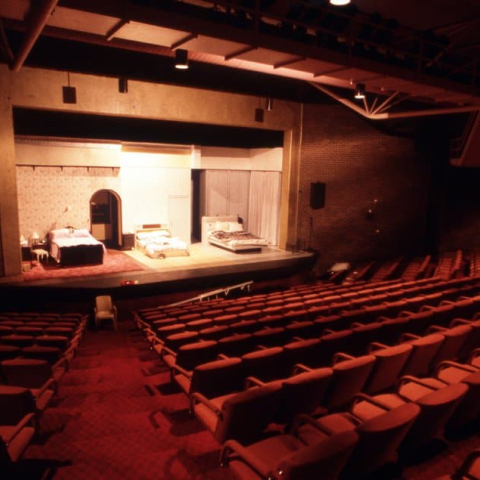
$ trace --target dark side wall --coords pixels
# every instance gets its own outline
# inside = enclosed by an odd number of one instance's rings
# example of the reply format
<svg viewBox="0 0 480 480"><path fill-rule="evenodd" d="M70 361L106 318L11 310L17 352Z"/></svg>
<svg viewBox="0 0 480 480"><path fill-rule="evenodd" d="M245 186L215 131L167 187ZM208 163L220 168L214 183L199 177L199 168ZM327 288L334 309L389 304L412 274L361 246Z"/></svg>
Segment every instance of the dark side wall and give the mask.
<svg viewBox="0 0 480 480"><path fill-rule="evenodd" d="M301 158L299 221L299 248L311 248L320 252L316 269L321 272L335 262L346 261L354 262L375 259L385 259L407 254L417 255L425 252L430 204L431 161L419 150L415 139L387 133L372 121L367 120L343 106L331 105L305 105ZM310 182L324 182L326 186L326 208L315 210L310 207Z"/></svg>
<svg viewBox="0 0 480 480"><path fill-rule="evenodd" d="M451 166L447 169L444 207L441 222L440 251L450 251L460 249L466 252L480 249L480 168L464 168Z"/></svg>

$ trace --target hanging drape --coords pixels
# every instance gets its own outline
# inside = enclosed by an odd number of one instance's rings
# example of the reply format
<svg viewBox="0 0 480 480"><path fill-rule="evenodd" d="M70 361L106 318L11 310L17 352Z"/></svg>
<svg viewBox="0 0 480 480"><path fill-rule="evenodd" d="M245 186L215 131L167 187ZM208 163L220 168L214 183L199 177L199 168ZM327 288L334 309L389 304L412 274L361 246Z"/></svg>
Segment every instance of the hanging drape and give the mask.
<svg viewBox="0 0 480 480"><path fill-rule="evenodd" d="M273 245L278 245L278 223L280 204L280 172L274 172L252 171L250 179L250 191L248 223L248 228L250 232L266 239Z"/></svg>

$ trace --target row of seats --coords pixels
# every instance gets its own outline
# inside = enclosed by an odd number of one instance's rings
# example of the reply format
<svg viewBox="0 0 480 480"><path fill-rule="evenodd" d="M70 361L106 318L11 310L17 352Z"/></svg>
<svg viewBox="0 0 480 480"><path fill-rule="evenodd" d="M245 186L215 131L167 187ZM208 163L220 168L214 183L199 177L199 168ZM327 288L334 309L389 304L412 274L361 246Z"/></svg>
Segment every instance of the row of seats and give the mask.
<svg viewBox="0 0 480 480"><path fill-rule="evenodd" d="M423 337L413 338L407 334L398 345L390 346L373 343L364 355L357 357L337 352L330 367L314 368L298 363L291 374L287 373L279 360L279 352L270 352L269 361L258 362L256 366L244 358L227 358L197 366L191 373L175 366L175 381L192 400L199 401L206 405L217 402L212 398L221 398L217 407L225 401L224 395L231 397L233 392L240 392L247 378L247 384L254 382L257 386L283 377L282 383L287 379L295 379L294 383L302 383L304 388L317 388L318 376L322 377L323 386L318 390L289 395L287 403L280 408L283 416L289 411L291 416L298 413L298 406L301 402L316 406L316 410L325 412L342 408L350 402L354 394L361 391L372 394L390 388L401 375L424 375L432 371L433 367L446 359L460 358L465 347L479 343L480 322L476 320L464 325L455 325L440 332L429 332ZM270 413L275 414L271 408ZM310 383L309 387L304 383Z"/></svg>
<svg viewBox="0 0 480 480"><path fill-rule="evenodd" d="M403 332L422 333L430 324L446 325L449 319L459 316L470 317L479 308L480 296L475 303L472 299L462 299L456 302L448 302L437 307L422 307L418 313L402 312L397 319L381 318L363 325L358 323L348 326L337 320L328 325L330 327L338 322L338 327L346 327L334 332L325 329L324 318L314 322L293 322L285 327L274 326L260 329L254 333L232 334L217 340L202 338L198 332L185 332L166 337L163 342L151 340L162 359L170 368L179 367L185 370L191 370L197 365L214 360L216 355L238 356L247 355L247 358L266 361L267 354L273 351L267 347L283 347L283 350L277 348L277 356L285 358L285 364L289 365L298 361L304 361L314 366L328 365L333 354L339 350L354 354L361 353L369 343L375 340L389 343L396 340ZM319 335L318 331L324 331L323 335Z"/></svg>
<svg viewBox="0 0 480 480"><path fill-rule="evenodd" d="M402 376L398 393L371 394L376 391L388 391L395 382L393 377L385 383L392 365L384 365L383 374L370 376L377 379L376 386L360 390L368 393L348 395L354 399L349 410L332 413L323 407L321 417L316 420L297 413L315 412L315 402L332 394L328 387L333 373L327 369L310 370L308 377L303 374L294 376L282 382L257 383L258 387L238 394L208 399L200 394L193 394L193 407L196 415L223 445L221 461L230 465L239 478L266 478L287 465L293 478L318 478L318 471L323 471L324 462L333 461L326 452L330 451L329 442L338 435L347 432L356 432L361 446L347 441L351 448L336 472L343 478L361 478L387 463L396 460L398 452L411 453L423 448L434 438L442 437L446 427L459 429L479 417L480 369L472 373L461 370L455 381L451 380L452 374L448 373L434 382L409 375ZM291 432L260 440L260 434L270 422L291 423L292 414L297 419ZM470 363L480 365L480 350L473 353ZM441 362L438 372L444 372L451 368L452 362ZM359 375L357 370L343 386L348 388ZM271 416L277 405L279 412L283 412L283 417ZM340 409L347 407L351 402L343 402ZM289 409L290 416L285 417L285 408ZM267 467L259 472L257 465ZM217 422L211 422L216 413ZM345 360L341 365L353 360Z"/></svg>
<svg viewBox="0 0 480 480"><path fill-rule="evenodd" d="M87 321L87 315L78 315L72 335L67 336L49 335L40 335L32 338L37 339L47 337L54 343L50 345L35 344L31 346L22 346L6 344L0 345L0 468L8 476L11 468L19 459L38 431L41 415L45 409L51 405L58 391L59 384L67 371L73 359ZM16 316L13 312L11 318Z"/></svg>

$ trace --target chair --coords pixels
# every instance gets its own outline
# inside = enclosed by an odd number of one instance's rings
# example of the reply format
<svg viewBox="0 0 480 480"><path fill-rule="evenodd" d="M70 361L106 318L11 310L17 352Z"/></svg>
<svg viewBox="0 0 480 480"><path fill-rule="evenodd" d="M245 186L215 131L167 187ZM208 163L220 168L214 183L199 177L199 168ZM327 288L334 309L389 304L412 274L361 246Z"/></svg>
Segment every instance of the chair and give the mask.
<svg viewBox="0 0 480 480"><path fill-rule="evenodd" d="M35 429L32 423L35 417L33 413L29 413L22 418L16 425L10 425L0 426L0 465L4 471L9 468L12 464L17 462L29 444L35 432Z"/></svg>
<svg viewBox="0 0 480 480"><path fill-rule="evenodd" d="M471 480L480 478L480 448L469 453L464 460L461 465L454 474L450 475L442 475L441 477L437 477L436 480L464 480L471 479Z"/></svg>
<svg viewBox="0 0 480 480"><path fill-rule="evenodd" d="M245 447L235 440L228 440L222 448L220 461L223 466L229 466L237 478L248 480L281 478L287 480L301 479L306 480L318 480L320 471L322 480L332 480L336 479L358 441L358 434L353 431L343 432L310 446L304 444L297 436L294 429L291 433L279 435L266 439Z"/></svg>
<svg viewBox="0 0 480 480"><path fill-rule="evenodd" d="M113 305L111 297L107 295L96 296L95 301L94 313L95 315L95 325L98 330L101 324L106 321L111 321L113 325L114 330L117 330L117 309L115 305Z"/></svg>
<svg viewBox="0 0 480 480"><path fill-rule="evenodd" d="M227 440L232 439L247 443L255 441L259 439L268 425L273 421L276 413L276 406L282 394L282 386L277 382L259 387L254 387L238 393L209 399L196 391L191 398L193 411L196 417L214 436L221 445Z"/></svg>
<svg viewBox="0 0 480 480"><path fill-rule="evenodd" d="M337 434L347 431L354 431L358 434L359 439L339 478L352 479L362 479L386 466L397 461L399 448L414 424L420 413L420 407L412 403L406 403L367 421L363 422L348 412L332 414L310 422L298 430L299 438L304 442L311 445Z"/></svg>

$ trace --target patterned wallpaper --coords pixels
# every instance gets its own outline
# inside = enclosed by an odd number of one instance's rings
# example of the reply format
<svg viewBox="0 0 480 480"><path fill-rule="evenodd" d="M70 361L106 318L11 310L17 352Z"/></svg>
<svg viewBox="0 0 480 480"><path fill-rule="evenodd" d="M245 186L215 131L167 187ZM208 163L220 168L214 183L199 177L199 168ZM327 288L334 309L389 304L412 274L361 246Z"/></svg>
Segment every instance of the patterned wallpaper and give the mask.
<svg viewBox="0 0 480 480"><path fill-rule="evenodd" d="M190 176L190 168L171 168L107 167L47 167L17 166L17 180L20 233L28 240L35 231L42 239L50 230L67 226L90 229L90 200L93 194L99 190L105 189L114 191L120 196L122 203L122 232L134 231L135 225L146 223L172 223L172 218L182 219L189 229L181 233L189 240ZM186 198L186 202L178 207L171 202L172 197Z"/></svg>
<svg viewBox="0 0 480 480"><path fill-rule="evenodd" d="M52 229L60 228L70 225L76 228L85 228L90 229L90 198L97 191L101 189L107 189L119 192L120 185L118 168L81 167L43 167L17 166L17 180L20 234L29 239L34 231L42 238Z"/></svg>

